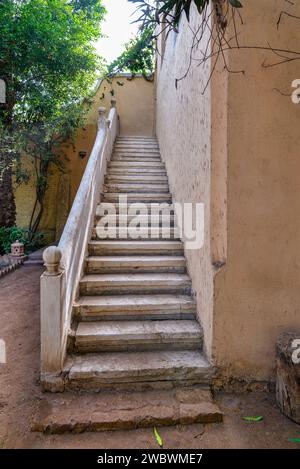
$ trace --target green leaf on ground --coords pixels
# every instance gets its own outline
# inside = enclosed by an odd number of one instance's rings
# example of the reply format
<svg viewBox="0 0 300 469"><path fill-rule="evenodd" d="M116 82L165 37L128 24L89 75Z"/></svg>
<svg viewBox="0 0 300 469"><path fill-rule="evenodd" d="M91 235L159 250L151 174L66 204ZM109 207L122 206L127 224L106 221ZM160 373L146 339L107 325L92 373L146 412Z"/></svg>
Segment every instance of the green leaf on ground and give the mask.
<svg viewBox="0 0 300 469"><path fill-rule="evenodd" d="M242 417L242 421L243 420L251 422L259 422L263 420L263 416L245 416L247 417Z"/></svg>
<svg viewBox="0 0 300 469"><path fill-rule="evenodd" d="M154 428L154 433L156 440L160 447L163 447L163 441L156 428Z"/></svg>
<svg viewBox="0 0 300 469"><path fill-rule="evenodd" d="M300 438L291 438L287 441L295 443L300 443Z"/></svg>

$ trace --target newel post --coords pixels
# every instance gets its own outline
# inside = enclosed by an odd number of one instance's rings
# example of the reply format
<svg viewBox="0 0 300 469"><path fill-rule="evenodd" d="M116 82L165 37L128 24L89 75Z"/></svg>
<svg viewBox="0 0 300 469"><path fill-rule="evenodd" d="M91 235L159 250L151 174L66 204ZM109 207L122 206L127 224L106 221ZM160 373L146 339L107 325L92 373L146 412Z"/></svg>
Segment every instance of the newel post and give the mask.
<svg viewBox="0 0 300 469"><path fill-rule="evenodd" d="M104 107L99 107L98 114L99 114L98 121L98 130L102 129L106 129L106 118L105 116L106 112L106 108Z"/></svg>
<svg viewBox="0 0 300 469"><path fill-rule="evenodd" d="M116 108L116 102L117 102L115 97L112 97L111 102L111 108Z"/></svg>
<svg viewBox="0 0 300 469"><path fill-rule="evenodd" d="M59 248L55 246L50 246L44 251L43 256L44 263L46 270L41 277L41 371L42 375L49 374L59 375L62 370L63 359L62 354L62 307L64 299L64 272L60 267L60 263L62 254Z"/></svg>

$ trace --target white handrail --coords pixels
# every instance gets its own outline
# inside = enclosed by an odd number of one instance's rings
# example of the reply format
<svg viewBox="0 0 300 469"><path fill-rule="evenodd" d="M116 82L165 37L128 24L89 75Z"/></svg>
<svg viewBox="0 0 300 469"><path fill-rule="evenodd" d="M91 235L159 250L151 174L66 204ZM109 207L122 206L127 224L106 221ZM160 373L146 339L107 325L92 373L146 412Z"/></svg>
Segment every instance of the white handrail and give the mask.
<svg viewBox="0 0 300 469"><path fill-rule="evenodd" d="M47 270L41 275L41 367L42 377L48 375L59 375L62 370L67 348L67 342L71 326L73 303L77 296L80 279L83 273L84 263L93 226L96 207L100 200L100 196L103 185L107 162L111 156L113 145L118 132L118 117L114 98L112 100L112 106L107 121L105 115L105 108L99 108L98 130L95 143L78 190L61 238L58 247L53 246L46 249L43 256Z"/></svg>

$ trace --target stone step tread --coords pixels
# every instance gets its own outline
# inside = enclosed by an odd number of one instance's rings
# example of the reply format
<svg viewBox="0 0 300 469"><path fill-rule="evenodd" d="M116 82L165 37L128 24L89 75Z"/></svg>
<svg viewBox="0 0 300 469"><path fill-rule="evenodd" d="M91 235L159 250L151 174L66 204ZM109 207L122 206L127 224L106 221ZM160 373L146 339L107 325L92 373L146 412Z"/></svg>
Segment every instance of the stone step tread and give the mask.
<svg viewBox="0 0 300 469"><path fill-rule="evenodd" d="M149 145L159 148L159 146L157 140L153 140L147 141L148 140L142 141L135 141L127 140L129 141L123 140L116 140L114 146L114 147L122 145L136 145L140 146Z"/></svg>
<svg viewBox="0 0 300 469"><path fill-rule="evenodd" d="M149 162L158 163L162 163L161 159L159 157L151 156L139 155L141 156L135 155L125 154L123 155L114 155L114 157L109 161L112 163L116 163L121 161L132 162L141 162L145 163Z"/></svg>
<svg viewBox="0 0 300 469"><path fill-rule="evenodd" d="M127 205L123 204L114 203L114 209L120 208L122 212L116 211L116 215L108 214L104 216L114 219L113 218L116 216L116 221L123 220L130 220L136 217L137 215L133 209L131 210L135 213L130 214L130 209ZM164 220L168 219L170 213L170 219L174 221L174 207L171 203L167 203L161 208L160 213L160 220ZM103 217L104 215L104 209L108 210L105 204L100 203L97 207L95 216L98 218ZM147 215L140 214L139 217L147 218L151 218L151 203L147 203L144 208L147 209ZM138 208L137 206L132 208ZM155 216L156 219L156 213Z"/></svg>
<svg viewBox="0 0 300 469"><path fill-rule="evenodd" d="M68 381L76 380L80 388L83 382L87 382L88 387L96 386L100 388L106 384L110 386L116 383L130 383L162 381L164 382L168 381L187 380L196 380L202 383L209 383L212 377L213 370L208 361L200 351L187 351L171 351L123 352L104 353L86 354L73 356L69 356L65 364L64 370L68 375Z"/></svg>
<svg viewBox="0 0 300 469"><path fill-rule="evenodd" d="M160 155L159 147L134 146L136 147L130 146L123 146L119 145L114 147L113 155L121 153L143 154L155 154Z"/></svg>
<svg viewBox="0 0 300 469"><path fill-rule="evenodd" d="M161 154L160 154L159 150L149 149L143 149L123 148L116 148L112 154L112 158L116 157L117 156L121 156L128 155L136 157L150 157L161 158Z"/></svg>
<svg viewBox="0 0 300 469"><path fill-rule="evenodd" d="M154 136L135 135L125 136L127 135L122 136L122 135L117 137L116 142L125 141L146 141L157 142L157 138Z"/></svg>
<svg viewBox="0 0 300 469"><path fill-rule="evenodd" d="M129 256L90 256L86 258L86 262L105 266L112 265L110 266L119 265L126 265L130 266L149 265L155 266L164 265L168 265L185 266L186 261L184 256L146 256L133 255Z"/></svg>
<svg viewBox="0 0 300 469"><path fill-rule="evenodd" d="M156 214L152 216L150 215L152 214L135 214L137 213L125 215L121 213L100 215L99 213L100 209L99 210L96 214L97 217L104 217L105 215L105 219L109 221L109 220L114 221L117 223L122 222L122 223L130 221L137 218L143 223L148 221L152 223L160 221L171 221L175 219L174 215L169 215L169 206L168 208L168 212L160 214L156 216Z"/></svg>
<svg viewBox="0 0 300 469"><path fill-rule="evenodd" d="M219 408L213 401L210 391L199 386L176 389L122 392L108 391L97 394L84 393L80 395L71 393L60 395L50 393L43 397L38 404L31 427L32 431L50 434L77 433L97 431L130 430L141 428L149 428L174 425L218 423L222 422L223 416Z"/></svg>
<svg viewBox="0 0 300 469"><path fill-rule="evenodd" d="M108 167L110 168L123 167L127 168L134 167L150 167L165 168L165 164L160 161L154 162L142 161L136 160L138 161L111 161L108 163Z"/></svg>
<svg viewBox="0 0 300 469"><path fill-rule="evenodd" d="M103 192L112 193L118 192L122 193L135 192L142 192L169 193L169 188L168 184L152 184L140 183L142 184L136 183L108 183L104 185Z"/></svg>
<svg viewBox="0 0 300 469"><path fill-rule="evenodd" d="M159 176L163 176L167 177L167 173L165 169L152 167L150 168L128 167L130 168L126 167L120 166L122 167L114 167L108 168L107 175L111 176L115 175L119 176L120 174L129 176L134 175L142 176L143 175L154 176L158 175Z"/></svg>
<svg viewBox="0 0 300 469"><path fill-rule="evenodd" d="M122 273L120 274L98 274L84 275L81 280L81 283L94 283L105 286L116 285L124 286L128 285L140 285L144 284L149 285L159 285L178 284L185 283L189 284L190 282L189 276L185 274L167 273L136 273L128 274Z"/></svg>
<svg viewBox="0 0 300 469"><path fill-rule="evenodd" d="M139 149L127 148L129 149L122 148L118 148L116 149L115 149L112 155L112 159L118 156L127 156L125 155L132 156L138 158L138 157L147 158L156 158L160 159L161 158L161 154L158 150L148 149Z"/></svg>
<svg viewBox="0 0 300 469"><path fill-rule="evenodd" d="M106 320L110 321L151 320L162 321L160 320L196 319L197 307L195 300L190 295L181 295L177 293L172 295L164 294L153 294L149 293L145 295L128 295L125 291L123 295L107 296L81 296L74 305L74 314L79 321L101 321Z"/></svg>
<svg viewBox="0 0 300 469"><path fill-rule="evenodd" d="M169 336L175 336L182 337L188 334L191 334L197 337L202 333L201 327L196 320L183 320L173 321L167 320L165 321L124 321L120 322L116 321L101 321L85 323L83 322L79 323L77 328L76 335L77 339L91 336L115 339L116 340L125 340L126 337L139 336L142 338L153 335L162 337Z"/></svg>
<svg viewBox="0 0 300 469"><path fill-rule="evenodd" d="M107 250L108 249L118 250L119 249L123 250L127 250L131 252L137 253L142 250L155 251L157 250L174 251L174 250L183 251L183 243L180 241L156 241L148 240L150 241L129 240L123 241L115 240L117 241L107 240L100 241L89 241L89 247Z"/></svg>
<svg viewBox="0 0 300 469"><path fill-rule="evenodd" d="M149 153L150 154L142 153L131 153L127 152L122 153L117 152L119 153L114 153L110 161L111 162L119 161L123 159L126 160L138 161L147 162L147 161L162 162L161 158L159 154Z"/></svg>
<svg viewBox="0 0 300 469"><path fill-rule="evenodd" d="M134 233L127 229L117 227L117 230L106 231L99 228L93 228L91 240L104 240L109 239L117 241L126 240L139 240L143 241L148 240L176 240L180 241L180 235L179 230L175 230L164 227L153 227L150 229L138 230L140 231Z"/></svg>
<svg viewBox="0 0 300 469"><path fill-rule="evenodd" d="M122 193L122 195L127 194L128 199L133 198L138 200L139 201L156 199L161 200L168 200L168 201L172 199L172 197L170 193L160 193L162 194L156 193L141 193L131 192L129 193ZM117 198L118 201L119 199L118 194L116 193L111 193L107 192L106 194L105 192L105 198L109 199L113 198L111 199Z"/></svg>
<svg viewBox="0 0 300 469"><path fill-rule="evenodd" d="M91 353L96 347L98 351L130 350L130 346L138 347L140 351L155 347L157 350L160 345L176 348L199 349L202 347L202 329L196 320L168 320L162 321L141 320L137 321L107 321L79 322L75 337L75 349L80 352L86 351Z"/></svg>
<svg viewBox="0 0 300 469"><path fill-rule="evenodd" d="M147 184L152 184L152 183L156 184L161 183L168 183L168 178L167 176L159 175L154 176L152 175L125 175L109 174L106 176L106 180L110 182L114 182L125 183L129 181L140 182L147 182Z"/></svg>
<svg viewBox="0 0 300 469"><path fill-rule="evenodd" d="M110 163L135 163L157 163L161 164L161 160L157 158L145 158L143 157L139 158L132 156L117 156L110 160Z"/></svg>
<svg viewBox="0 0 300 469"><path fill-rule="evenodd" d="M74 307L89 308L97 308L98 311L102 310L105 311L119 311L120 309L125 312L129 312L133 310L141 310L145 311L148 309L160 309L169 308L183 311L190 310L195 310L196 306L196 302L191 296L185 295L155 295L151 294L145 295L127 295L125 294L121 296L83 296L78 299Z"/></svg>

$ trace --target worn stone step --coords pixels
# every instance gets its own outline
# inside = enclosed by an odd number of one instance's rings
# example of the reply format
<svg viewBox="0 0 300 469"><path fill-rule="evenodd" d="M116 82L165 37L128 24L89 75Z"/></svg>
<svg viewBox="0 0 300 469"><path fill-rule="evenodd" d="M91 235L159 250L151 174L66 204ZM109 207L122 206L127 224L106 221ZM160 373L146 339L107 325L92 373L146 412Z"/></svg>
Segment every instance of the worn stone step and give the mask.
<svg viewBox="0 0 300 469"><path fill-rule="evenodd" d="M114 147L113 155L118 154L125 153L136 154L134 155L143 154L154 154L160 156L160 152L158 147L135 146L122 146L118 145Z"/></svg>
<svg viewBox="0 0 300 469"><path fill-rule="evenodd" d="M114 152L111 158L111 162L112 161L119 157L128 157L133 158L138 160L141 159L141 160L145 159L145 160L149 159L153 159L156 161L161 161L161 157L160 153L156 152L145 152L139 151L141 152L129 151L123 151L119 150L115 152Z"/></svg>
<svg viewBox="0 0 300 469"><path fill-rule="evenodd" d="M78 393L50 394L44 395L38 404L31 427L32 431L53 434L92 432L120 430L134 430L138 428L149 428L174 425L205 424L222 422L223 416L219 408L214 402L210 391L200 386L195 386L177 389L137 391L109 391L98 393Z"/></svg>
<svg viewBox="0 0 300 469"><path fill-rule="evenodd" d="M116 141L113 148L125 146L126 147L131 146L129 147L146 148L154 148L159 150L159 146L156 140L132 140L128 141L122 140L124 141Z"/></svg>
<svg viewBox="0 0 300 469"><path fill-rule="evenodd" d="M108 201L109 205L104 201L99 204L96 209L96 219L106 214L121 214L130 216L130 215L134 216L142 210L148 213L148 217L149 216L154 213L155 215L159 213L161 217L163 214L164 216L173 215L175 211L175 208L171 201L158 201L150 202L144 201L142 207L138 202L129 200L128 202L127 197L123 202L119 200L115 202L109 202ZM125 195L123 193L122 197Z"/></svg>
<svg viewBox="0 0 300 469"><path fill-rule="evenodd" d="M99 204L96 209L96 219L107 214L114 214L118 215L119 214L131 216L135 216L140 213L146 213L150 216L154 214L155 216L158 214L165 217L170 215L174 215L175 211L175 208L171 201L158 201L154 202L150 201L143 202L142 207L137 201L128 201L127 194L121 194L122 198L114 202L109 202L109 205L104 201Z"/></svg>
<svg viewBox="0 0 300 469"><path fill-rule="evenodd" d="M133 151L127 150L120 150L122 149L115 151L112 156L111 160L113 160L119 157L129 157L137 159L150 159L161 160L161 156L159 152L153 151L139 151L131 150Z"/></svg>
<svg viewBox="0 0 300 469"><path fill-rule="evenodd" d="M103 227L98 224L92 229L92 239L94 240L99 239L103 240L107 239L124 240L180 240L180 231L177 227L161 226L154 226L144 227L138 228L129 226L113 226Z"/></svg>
<svg viewBox="0 0 300 469"><path fill-rule="evenodd" d="M116 143L127 141L132 142L136 141L137 142L152 142L158 143L157 138L154 136L143 136L139 135L135 136L134 135L132 136L118 136L116 140Z"/></svg>
<svg viewBox="0 0 300 469"><path fill-rule="evenodd" d="M150 157L129 155L116 155L109 161L114 162L139 162L146 163L150 162L154 163L158 162L160 163L162 162L160 158L154 157Z"/></svg>
<svg viewBox="0 0 300 469"><path fill-rule="evenodd" d="M169 193L169 188L168 184L164 184L134 183L109 183L104 186L104 193L133 193L143 192L150 193Z"/></svg>
<svg viewBox="0 0 300 469"><path fill-rule="evenodd" d="M120 195L127 195L127 203L145 203L150 202L155 203L172 202L172 197L170 193L123 193ZM103 197L103 202L110 202L117 203L121 201L119 193L110 193L106 192Z"/></svg>
<svg viewBox="0 0 300 469"><path fill-rule="evenodd" d="M146 273L155 272L171 272L184 273L186 270L186 261L184 256L150 256L132 255L130 256L91 256L86 259L86 266L85 270L87 274L100 273L123 273L121 272L129 273L142 272Z"/></svg>
<svg viewBox="0 0 300 469"><path fill-rule="evenodd" d="M183 255L183 245L181 241L167 241L163 240L159 241L135 241L131 240L121 241L104 240L102 241L90 241L88 247L89 253L91 256L100 255L134 255L138 254L143 255Z"/></svg>
<svg viewBox="0 0 300 469"><path fill-rule="evenodd" d="M139 389L139 384L144 389L156 387L160 387L165 388L169 386L189 386L189 384L210 384L214 370L200 351L148 351L146 352L127 352L101 353L77 355L68 357L64 368L64 372L66 376L66 384L67 388L80 390L98 390L117 387L119 389Z"/></svg>
<svg viewBox="0 0 300 469"><path fill-rule="evenodd" d="M107 175L117 175L121 174L126 175L149 175L154 176L158 175L163 176L167 176L167 172L166 172L165 168L147 167L148 168L140 167L129 167L123 166L119 167L115 166L116 167L108 168Z"/></svg>
<svg viewBox="0 0 300 469"><path fill-rule="evenodd" d="M114 161L110 161L108 164L108 168L114 168L112 169L119 168L124 168L124 167L128 169L131 168L142 168L144 169L149 167L150 168L154 168L165 169L165 164L160 161L151 162L143 161Z"/></svg>
<svg viewBox="0 0 300 469"><path fill-rule="evenodd" d="M132 214L125 215L117 213L113 215L99 215L97 212L95 217L97 222L105 217L105 223L111 226L129 226L138 223L142 226L148 227L151 226L155 226L174 227L175 219L173 215L163 214L157 215L146 215L138 214L130 215Z"/></svg>
<svg viewBox="0 0 300 469"><path fill-rule="evenodd" d="M105 182L118 183L135 182L133 183L145 182L151 184L151 183L156 184L167 184L168 182L168 177L165 175L157 175L137 174L139 175L133 174L129 175L123 174L108 174L105 179L107 181Z"/></svg>
<svg viewBox="0 0 300 469"><path fill-rule="evenodd" d="M121 322L111 321L83 322L79 323L76 331L74 348L76 352L81 353L104 352L108 352L160 350L200 350L202 347L202 331L200 326L196 320L181 320L149 321L122 321Z"/></svg>
<svg viewBox="0 0 300 469"><path fill-rule="evenodd" d="M114 149L121 148L132 148L136 149L153 148L159 151L159 146L157 142L155 141L148 141L140 142L134 141L136 142L130 141L116 141L115 146L114 144Z"/></svg>
<svg viewBox="0 0 300 469"><path fill-rule="evenodd" d="M81 295L101 295L120 294L127 293L125 294L152 293L181 293L190 294L191 290L191 282L187 274L163 273L141 273L127 274L102 274L84 275L80 282L80 291Z"/></svg>
<svg viewBox="0 0 300 469"><path fill-rule="evenodd" d="M74 311L75 317L82 321L109 320L114 320L118 321L125 320L142 320L146 319L157 320L163 320L194 319L196 315L196 302L191 296L185 295L154 295L150 294L146 295L124 295L118 296L86 296L80 297L74 305Z"/></svg>
<svg viewBox="0 0 300 469"><path fill-rule="evenodd" d="M147 162L149 161L158 162L162 163L162 161L159 154L147 154L141 153L139 154L135 153L125 152L123 153L117 153L113 155L110 161L112 162L119 161L136 161Z"/></svg>

